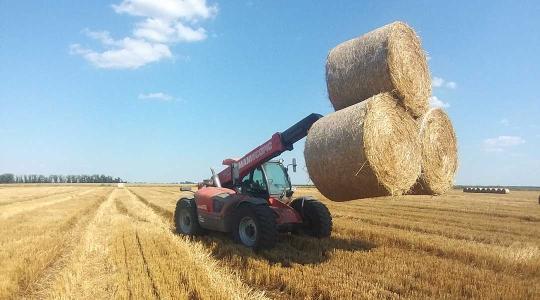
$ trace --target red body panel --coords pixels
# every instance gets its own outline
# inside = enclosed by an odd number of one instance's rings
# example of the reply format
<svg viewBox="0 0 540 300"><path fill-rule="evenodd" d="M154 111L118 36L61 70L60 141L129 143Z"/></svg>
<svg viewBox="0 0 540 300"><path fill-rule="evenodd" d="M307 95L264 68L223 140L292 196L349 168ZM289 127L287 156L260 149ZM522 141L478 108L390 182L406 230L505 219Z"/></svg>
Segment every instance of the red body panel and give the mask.
<svg viewBox="0 0 540 300"><path fill-rule="evenodd" d="M269 200L270 207L277 213L278 217L276 220L277 224L300 223L302 223L302 219L300 215L297 211L288 205L282 202L277 199L271 197Z"/></svg>
<svg viewBox="0 0 540 300"><path fill-rule="evenodd" d="M279 155L286 150L286 149L282 143L281 138L279 133L275 133L271 139L256 148L238 160L240 178L242 178L259 165ZM221 171L218 175L222 185L229 185L232 181L231 167L229 165L225 170ZM231 159L227 159L222 162L225 164L231 164L236 161Z"/></svg>
<svg viewBox="0 0 540 300"><path fill-rule="evenodd" d="M232 195L237 193L234 190L226 188L212 187L205 187L198 190L195 195L197 208L199 212L205 212L203 213L213 214L213 202L212 198L217 195L225 193ZM270 207L275 211L277 215L276 222L279 225L283 224L298 223L302 223L302 219L298 212L288 205L284 203L273 197L268 198L270 199L266 199ZM245 195L246 199L250 196Z"/></svg>
<svg viewBox="0 0 540 300"><path fill-rule="evenodd" d="M199 189L196 193L196 199L197 209L207 212L213 212L213 204L212 197L223 193L230 194L235 194L237 193L233 190L225 188L213 187L207 187Z"/></svg>

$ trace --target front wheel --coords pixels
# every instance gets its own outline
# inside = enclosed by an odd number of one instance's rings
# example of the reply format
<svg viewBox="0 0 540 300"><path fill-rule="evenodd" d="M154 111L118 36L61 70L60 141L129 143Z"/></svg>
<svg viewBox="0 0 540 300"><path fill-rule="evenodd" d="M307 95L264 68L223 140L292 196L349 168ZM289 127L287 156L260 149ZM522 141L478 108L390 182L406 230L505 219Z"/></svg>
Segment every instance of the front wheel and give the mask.
<svg viewBox="0 0 540 300"><path fill-rule="evenodd" d="M302 216L303 222L301 226L302 231L311 236L321 238L330 236L333 224L331 215L327 207L320 201L310 198L300 198L294 200L290 205Z"/></svg>
<svg viewBox="0 0 540 300"><path fill-rule="evenodd" d="M233 234L235 241L239 242L246 246L254 249L271 248L276 244L278 233L276 223L276 217L272 209L266 205L250 205L245 204L237 209L233 230Z"/></svg>
<svg viewBox="0 0 540 300"><path fill-rule="evenodd" d="M181 198L177 203L174 215L175 222L176 232L187 235L197 235L201 233L202 229L198 223L197 210L196 205L194 199Z"/></svg>

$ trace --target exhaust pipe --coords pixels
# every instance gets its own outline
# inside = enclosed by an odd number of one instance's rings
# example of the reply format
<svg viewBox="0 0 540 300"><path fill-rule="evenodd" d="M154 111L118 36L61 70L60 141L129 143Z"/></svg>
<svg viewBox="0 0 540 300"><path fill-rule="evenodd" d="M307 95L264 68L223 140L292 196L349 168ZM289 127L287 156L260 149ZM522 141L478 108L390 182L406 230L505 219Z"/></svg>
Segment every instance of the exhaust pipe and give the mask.
<svg viewBox="0 0 540 300"><path fill-rule="evenodd" d="M211 169L212 177L212 178L214 185L221 188L222 187L221 184L219 177L218 177L213 168L209 168Z"/></svg>

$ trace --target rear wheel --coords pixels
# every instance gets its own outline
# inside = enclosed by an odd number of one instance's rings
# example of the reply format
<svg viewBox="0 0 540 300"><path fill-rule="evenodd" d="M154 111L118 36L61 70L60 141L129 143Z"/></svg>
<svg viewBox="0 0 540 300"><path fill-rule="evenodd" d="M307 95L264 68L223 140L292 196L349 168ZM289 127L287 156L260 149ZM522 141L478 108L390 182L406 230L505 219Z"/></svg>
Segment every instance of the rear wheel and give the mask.
<svg viewBox="0 0 540 300"><path fill-rule="evenodd" d="M276 244L278 234L275 215L272 209L266 205L251 205L245 204L237 209L235 221L233 229L233 234L235 241L239 242L248 247L256 249L271 248Z"/></svg>
<svg viewBox="0 0 540 300"><path fill-rule="evenodd" d="M321 238L330 236L332 229L332 217L327 207L319 201L312 198L300 198L294 200L290 205L302 216L303 222L301 226L301 230L308 235Z"/></svg>
<svg viewBox="0 0 540 300"><path fill-rule="evenodd" d="M174 216L176 231L178 233L189 235L197 235L201 233L202 229L198 223L197 210L196 205L194 199L181 198L177 203L175 211Z"/></svg>

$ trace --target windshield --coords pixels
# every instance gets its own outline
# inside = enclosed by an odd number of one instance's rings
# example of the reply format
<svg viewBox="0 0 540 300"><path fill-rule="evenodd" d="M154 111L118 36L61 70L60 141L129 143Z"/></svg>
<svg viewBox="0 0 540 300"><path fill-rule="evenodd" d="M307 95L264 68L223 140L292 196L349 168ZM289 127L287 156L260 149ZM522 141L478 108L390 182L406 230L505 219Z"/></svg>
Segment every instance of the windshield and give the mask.
<svg viewBox="0 0 540 300"><path fill-rule="evenodd" d="M266 174L268 185L268 190L270 195L282 194L284 190L290 190L291 186L285 170L281 164L277 163L264 163L264 169Z"/></svg>

